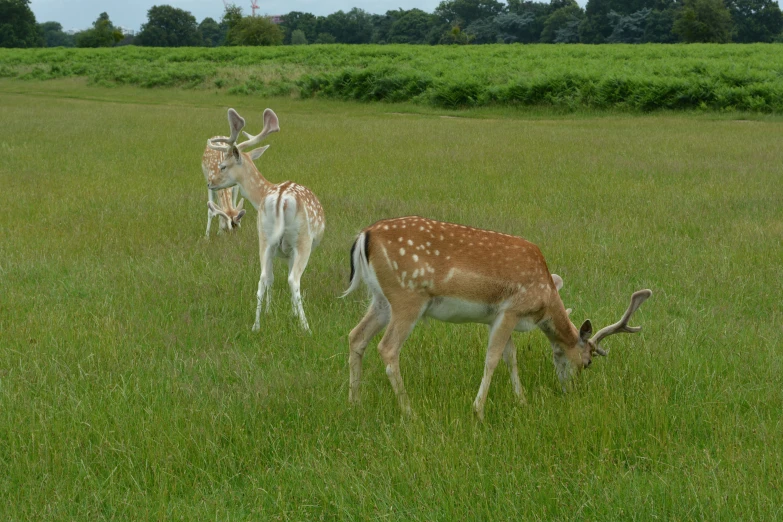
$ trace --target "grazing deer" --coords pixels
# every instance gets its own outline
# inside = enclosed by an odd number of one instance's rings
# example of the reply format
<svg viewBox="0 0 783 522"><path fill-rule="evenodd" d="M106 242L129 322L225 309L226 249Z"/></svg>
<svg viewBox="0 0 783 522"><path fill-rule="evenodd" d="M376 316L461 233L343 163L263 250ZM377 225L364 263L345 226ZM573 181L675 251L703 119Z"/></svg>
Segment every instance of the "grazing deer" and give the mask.
<svg viewBox="0 0 783 522"><path fill-rule="evenodd" d="M455 323L471 322L489 324L490 332L483 378L473 405L476 414L481 420L493 372L502 356L509 367L513 389L519 401L525 402L517 368L516 350L511 337L512 332L540 328L548 338L552 346L556 371L564 391L566 381L575 373L590 366L593 354L607 355L599 343L606 337L618 332L636 333L642 328L626 326L630 316L651 294L651 290L642 290L633 294L630 306L618 323L602 329L592 336L592 323L587 319L578 330L571 322L558 293L563 280L550 272L538 246L518 237L414 216L379 221L362 231L352 246L350 285L344 296L353 291L364 281L373 296L368 312L349 334L350 402L358 402L363 354L370 340L386 326L385 332L378 348L393 389L405 414L410 414L411 410L399 368L399 355L401 347L419 319L424 316Z"/></svg>
<svg viewBox="0 0 783 522"><path fill-rule="evenodd" d="M230 137L213 138L208 141L208 148L223 153L223 158L217 169L209 172L207 183L209 190L218 190L238 185L242 193L258 211L257 225L258 230L261 271L257 294L257 305L253 331L259 331L262 302L266 294L266 308L268 312L271 299L270 289L273 282L272 261L275 255L288 259L289 269L288 281L291 291L294 314L298 317L304 330L310 331L303 307L300 289L300 279L307 265L312 249L320 243L326 228L323 209L315 195L305 187L289 181L278 184L274 184L266 180L253 163L268 149L269 145L244 152L262 141L268 134L279 131L278 118L271 109L265 109L263 116L264 125L262 132L255 136L245 133L247 140L236 145L237 138L245 125L245 120L233 109L229 109L228 117L231 133Z"/></svg>
<svg viewBox="0 0 783 522"><path fill-rule="evenodd" d="M205 236L208 238L212 220L215 215L219 216L219 226L218 233L225 231L232 231L241 226L240 221L247 211L243 209L244 198L237 205L238 187L228 189L213 190L208 188L208 218ZM207 145L202 157L202 171L208 183L211 173L215 174L224 158L222 152L210 149ZM211 139L225 139L225 136L218 136Z"/></svg>

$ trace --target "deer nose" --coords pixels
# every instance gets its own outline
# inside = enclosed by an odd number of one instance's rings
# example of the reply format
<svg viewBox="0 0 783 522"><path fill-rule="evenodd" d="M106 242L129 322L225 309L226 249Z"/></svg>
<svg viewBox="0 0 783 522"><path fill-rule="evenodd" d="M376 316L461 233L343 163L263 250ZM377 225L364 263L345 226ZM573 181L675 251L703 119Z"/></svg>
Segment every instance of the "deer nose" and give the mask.
<svg viewBox="0 0 783 522"><path fill-rule="evenodd" d="M589 359L585 365L585 368L589 368L590 367L592 363L592 359L590 359L590 361Z"/></svg>

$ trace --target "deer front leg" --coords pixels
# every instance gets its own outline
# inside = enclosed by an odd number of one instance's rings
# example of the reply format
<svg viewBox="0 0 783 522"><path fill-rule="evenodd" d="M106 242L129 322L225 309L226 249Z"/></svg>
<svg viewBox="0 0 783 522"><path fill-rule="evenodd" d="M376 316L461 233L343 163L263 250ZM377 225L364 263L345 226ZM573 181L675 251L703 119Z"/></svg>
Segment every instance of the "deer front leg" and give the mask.
<svg viewBox="0 0 783 522"><path fill-rule="evenodd" d="M291 255L289 263L289 272L288 281L291 292L292 303L294 315L298 317L302 327L307 332L311 332L305 314L300 289L300 283L301 277L307 265L311 253L312 245L312 240L305 229L298 235L297 245Z"/></svg>
<svg viewBox="0 0 783 522"><path fill-rule="evenodd" d="M484 373L479 390L473 405L475 413L480 420L483 420L484 414L484 408L493 373L503 353L518 320L513 314L506 313L495 320L490 333L488 347L486 356Z"/></svg>
<svg viewBox="0 0 783 522"><path fill-rule="evenodd" d="M526 399L521 384L518 373L517 358L517 351L513 341L513 336L510 336L503 352L503 359L508 367L510 374L511 381L514 393L517 397L519 403L523 405L526 404Z"/></svg>
<svg viewBox="0 0 783 522"><path fill-rule="evenodd" d="M373 300L367 312L361 321L349 334L349 364L350 372L349 403L358 404L360 400L359 392L362 369L362 361L365 350L372 338L380 332L389 323L389 305L385 298L373 296Z"/></svg>

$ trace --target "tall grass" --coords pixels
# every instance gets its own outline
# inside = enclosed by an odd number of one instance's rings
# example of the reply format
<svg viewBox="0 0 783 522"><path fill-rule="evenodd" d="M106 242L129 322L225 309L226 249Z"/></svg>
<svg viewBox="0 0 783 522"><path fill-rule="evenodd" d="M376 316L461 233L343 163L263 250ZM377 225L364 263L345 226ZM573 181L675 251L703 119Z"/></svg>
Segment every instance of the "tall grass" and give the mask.
<svg viewBox="0 0 783 522"><path fill-rule="evenodd" d="M195 92L89 88L53 81L22 95L15 80L0 81L3 208L0 225L0 520L278 519L499 520L778 520L783 506L783 358L781 242L783 235L781 121L722 121L691 116L504 118L449 118L404 112L405 106L347 104L322 100L260 99ZM540 245L551 269L565 277L564 299L578 323L589 316L599 327L617 319L633 290L649 286L656 293L634 317L644 332L610 339L611 354L582 375L571 394L560 394L548 344L540 332L515 336L528 407L517 407L504 366L493 379L484 424L474 421L470 406L481 379L487 331L479 325L420 324L405 345L400 362L417 419L403 422L377 352L366 352L362 406L348 407L347 334L365 312L363 298L336 299L348 282L348 249L357 230L380 218L414 213L521 235ZM272 308L258 335L251 332L259 265L252 214L238 234L203 240L205 193L199 163L205 137L226 131L225 106L234 106L258 130L264 106L274 107L283 127L258 165L271 180L295 179L313 189L326 207L327 233L303 277L304 301L314 335L302 334L290 310L283 263L277 262Z"/></svg>
<svg viewBox="0 0 783 522"><path fill-rule="evenodd" d="M32 81L73 76L88 78L93 84L215 89L233 94L315 96L362 101L412 102L445 108L497 105L549 106L564 110L589 108L631 111L678 110L735 110L770 113L783 111L783 46L762 44L748 45L646 45L586 46L529 45L445 46L372 46L319 45L264 48L197 48L159 49L127 47L111 49L0 50L0 76Z"/></svg>

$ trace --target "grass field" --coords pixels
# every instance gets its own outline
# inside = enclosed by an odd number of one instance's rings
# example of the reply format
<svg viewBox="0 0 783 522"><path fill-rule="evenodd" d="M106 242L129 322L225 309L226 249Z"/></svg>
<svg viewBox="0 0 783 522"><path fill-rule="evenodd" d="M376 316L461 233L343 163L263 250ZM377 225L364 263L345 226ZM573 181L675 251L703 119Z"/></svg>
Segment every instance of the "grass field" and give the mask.
<svg viewBox="0 0 783 522"><path fill-rule="evenodd" d="M472 46L342 45L281 46L261 48L145 48L127 47L108 49L0 49L0 76L31 81L70 77L87 78L93 85L110 86L172 87L265 97L273 96L316 97L357 101L410 102L429 107L450 108L497 106L537 106L569 112L591 109L637 112L668 110L783 112L783 45L756 44L706 45L501 45Z"/></svg>
<svg viewBox="0 0 783 522"><path fill-rule="evenodd" d="M446 113L417 106L235 96L199 91L88 87L80 79L32 83L0 79L0 176L5 192L0 227L0 520L76 520L369 520L779 520L783 515L783 319L780 306L783 293L783 121L773 116L741 121L730 116L577 114L567 116L496 109ZM417 419L403 420L373 343L365 356L362 406L348 407L347 334L365 312L361 295L339 300L348 278L348 251L356 231L380 218L416 214L522 235L540 246L551 269L566 279L561 294L577 325L588 316L600 327L619 318L633 290L649 287L655 294L634 317L644 332L606 341L612 352L582 375L569 395L560 393L547 340L538 332L515 335L528 406L516 406L505 366L496 371L483 424L472 418L471 405L481 378L487 332L479 325L420 324L404 347L400 365ZM203 240L206 194L199 164L205 138L226 131L226 107L235 106L257 133L264 106L276 109L282 127L257 165L271 181L292 179L311 187L326 208L327 231L302 280L312 336L301 333L290 309L283 262L278 262L272 308L259 334L251 333L259 268L253 209L238 234Z"/></svg>

